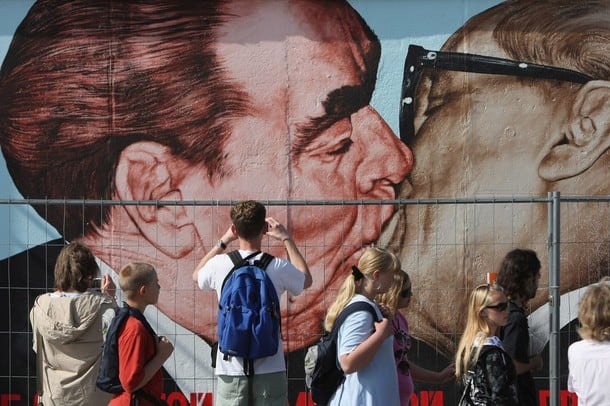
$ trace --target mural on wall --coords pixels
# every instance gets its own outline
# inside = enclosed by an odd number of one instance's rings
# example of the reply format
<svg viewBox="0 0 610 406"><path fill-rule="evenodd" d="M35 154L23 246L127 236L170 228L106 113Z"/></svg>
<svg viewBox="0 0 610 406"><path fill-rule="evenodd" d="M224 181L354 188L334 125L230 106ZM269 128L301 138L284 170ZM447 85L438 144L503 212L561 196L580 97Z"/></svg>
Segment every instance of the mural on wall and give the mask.
<svg viewBox="0 0 610 406"><path fill-rule="evenodd" d="M15 32L0 73L0 144L11 178L22 197L133 200L269 200L434 198L491 195L539 196L556 189L568 194L609 194L604 181L608 165L610 2L551 1L502 3L477 14L448 38L439 53L410 46L400 102L400 132L389 123L397 122L401 79L389 86L399 92L388 101L394 110L381 114L371 101L384 79L383 62L402 72L406 52L397 59L382 59L383 37L374 34L358 2L282 1L202 1L105 2L42 0L35 2ZM318 338L320 321L336 290L365 245L376 243L396 249L412 278L416 301L409 315L413 336L430 349L418 355L418 363L438 370L454 350L467 294L512 246L534 247L546 265L547 207L542 205L514 212L440 206L406 206L398 212L390 205L270 207L270 214L289 227L313 274L315 286L301 296L282 301L292 403L301 401L303 348ZM168 387L192 400L192 394L213 392L208 343L215 339L215 295L196 290L191 278L193 267L229 225L228 208L176 206L47 206L34 207L61 234L56 241L1 261L12 306L20 315L2 315L9 337L10 381L1 393L16 394L29 405L35 373L26 318L34 296L52 287L53 257L64 239L85 241L111 273L129 261L144 260L156 266L162 288L157 312L150 315L156 328L180 343L166 368ZM607 245L591 244L564 250L563 291L575 290L607 274ZM607 240L607 228L569 227L576 241ZM602 214L584 203L578 218L604 225ZM532 303L532 311L541 306L547 297L540 293ZM411 37L409 25L399 26L400 37ZM444 398L448 405L455 389L449 384ZM277 255L284 253L279 245L268 248ZM464 52L493 58L467 57Z"/></svg>
<svg viewBox="0 0 610 406"><path fill-rule="evenodd" d="M608 2L516 2L499 4L473 17L447 40L439 53L411 45L405 66L400 136L412 150L415 158L413 170L402 187L401 197L414 199L495 196L546 196L551 190L571 195L605 195L610 190L605 179L610 160L609 121L610 38ZM401 258L405 269L414 269L420 286L449 286L457 280L459 286L474 286L484 280L487 272L495 271L507 245L526 246L536 244L543 264L547 264L547 206L539 205L515 210L506 207L493 209L430 205L425 207L405 206L391 240L392 245L403 248ZM596 204L581 204L578 217L562 217L563 236L574 241L603 241L599 244L562 246L562 294L596 281L608 272L607 243L608 230L601 212ZM450 334L458 330L463 320L451 312L440 312L434 307L421 306L421 321L414 328L419 336L451 353L455 344ZM442 291L443 300L463 309L468 296L460 289ZM416 298L420 303L436 303L436 289L423 289ZM545 295L539 295L530 305L534 310L547 300ZM582 221L599 226L585 228Z"/></svg>

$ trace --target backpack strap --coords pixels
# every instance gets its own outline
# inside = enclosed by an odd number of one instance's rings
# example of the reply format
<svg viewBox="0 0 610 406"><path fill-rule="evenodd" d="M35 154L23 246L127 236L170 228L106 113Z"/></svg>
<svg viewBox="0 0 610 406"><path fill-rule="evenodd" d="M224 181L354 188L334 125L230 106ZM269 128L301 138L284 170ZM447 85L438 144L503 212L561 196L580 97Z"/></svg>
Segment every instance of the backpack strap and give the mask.
<svg viewBox="0 0 610 406"><path fill-rule="evenodd" d="M343 323L347 318L350 314L360 311L368 311L373 317L374 322L380 321L377 315L376 309L370 303L362 301L357 301L345 307L339 314L331 330L331 339L336 342L340 328ZM337 359L337 366L341 371L341 368Z"/></svg>
<svg viewBox="0 0 610 406"><path fill-rule="evenodd" d="M357 301L345 307L339 314L337 318L334 323L330 333L331 337L330 338L336 347L339 330L344 321L348 318L347 317L353 313L360 311L368 311L372 315L374 322L380 321L377 315L376 309L370 303L363 301ZM336 359L336 366L339 371L342 371L342 369L337 356Z"/></svg>
<svg viewBox="0 0 610 406"><path fill-rule="evenodd" d="M236 250L230 252L227 254L233 263L234 265L225 278L221 286L221 293L224 288L226 282L230 277L235 270L241 266L246 264L248 260L254 257L260 253L260 251L257 251L243 258L241 256L240 252Z"/></svg>
<svg viewBox="0 0 610 406"><path fill-rule="evenodd" d="M373 316L373 320L377 322L380 320L377 315L376 309L370 303L362 301L357 301L345 307L339 314L330 333L337 337L339 329L342 324L347 318L350 315L355 312L362 311L367 311Z"/></svg>
<svg viewBox="0 0 610 406"><path fill-rule="evenodd" d="M241 263L243 258L242 259L241 255L238 250L233 250L235 251L232 251L227 254L231 260L234 265L235 266L236 266Z"/></svg>
<svg viewBox="0 0 610 406"><path fill-rule="evenodd" d="M134 317L140 321L146 328L157 342L157 335L145 317L138 309L128 306L128 304L124 302L123 301L123 306L128 309L128 313L129 315Z"/></svg>
<svg viewBox="0 0 610 406"><path fill-rule="evenodd" d="M266 269L270 263L274 258L274 257L266 252L262 254L261 258L255 261L254 264L255 265L264 270L266 270Z"/></svg>

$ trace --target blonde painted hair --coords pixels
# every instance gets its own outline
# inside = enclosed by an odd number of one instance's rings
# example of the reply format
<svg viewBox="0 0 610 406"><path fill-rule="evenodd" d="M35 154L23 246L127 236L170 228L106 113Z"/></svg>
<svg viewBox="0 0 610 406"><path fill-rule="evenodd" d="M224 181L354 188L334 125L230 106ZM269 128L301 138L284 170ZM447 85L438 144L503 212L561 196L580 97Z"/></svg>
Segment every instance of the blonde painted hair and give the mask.
<svg viewBox="0 0 610 406"><path fill-rule="evenodd" d="M375 247L370 247L363 253L358 262L358 268L365 277L357 281L353 275L349 275L344 281L339 289L337 297L329 309L326 316L324 326L327 331L331 331L335 321L340 312L344 309L356 293L360 293L365 280L371 278L372 274L377 270L384 272L395 272L400 270L400 261L396 255L383 249Z"/></svg>
<svg viewBox="0 0 610 406"><path fill-rule="evenodd" d="M402 291L404 286L410 279L409 275L403 270L398 270L400 271L394 273L393 278L393 282L391 286L387 292L380 294L376 296L376 301L381 304L384 304L390 311L393 315L397 310L398 302Z"/></svg>
<svg viewBox="0 0 610 406"><path fill-rule="evenodd" d="M135 297L137 292L141 286L148 285L154 281L156 276L156 271L154 267L147 263L136 263L129 263L122 268L119 273L119 285L121 289L125 294L127 298L132 299Z"/></svg>
<svg viewBox="0 0 610 406"><path fill-rule="evenodd" d="M580 301L578 317L581 326L578 330L579 335L584 339L588 339L598 341L610 341L610 277L603 277L600 282L589 287Z"/></svg>
<svg viewBox="0 0 610 406"><path fill-rule="evenodd" d="M456 354L455 367L456 365L456 376L459 380L467 372L469 365L476 363L478 359L482 345L487 338L494 334L487 321L482 315L483 310L490 304L490 294L492 291L503 292L502 288L496 285L483 284L478 286L471 292L467 310L467 319L465 329L459 342Z"/></svg>

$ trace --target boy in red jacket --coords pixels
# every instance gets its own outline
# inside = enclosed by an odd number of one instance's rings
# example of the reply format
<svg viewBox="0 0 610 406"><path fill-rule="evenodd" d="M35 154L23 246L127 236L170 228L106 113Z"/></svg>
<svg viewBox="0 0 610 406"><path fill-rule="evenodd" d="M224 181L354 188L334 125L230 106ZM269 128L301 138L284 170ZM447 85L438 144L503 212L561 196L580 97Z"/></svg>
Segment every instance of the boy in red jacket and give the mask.
<svg viewBox="0 0 610 406"><path fill-rule="evenodd" d="M130 315L120 329L118 339L119 361L119 379L125 391L115 396L108 405L115 406L130 406L132 397L137 396L140 406L152 406L156 404L152 398L160 399L163 389L162 374L161 367L173 352L173 345L164 337L158 337L151 333L151 329L135 317ZM130 263L121 269L119 276L119 285L126 297L126 304L143 314L146 307L152 304L156 304L159 296L160 287L156 271L151 265L143 263ZM147 396L141 396L142 390Z"/></svg>

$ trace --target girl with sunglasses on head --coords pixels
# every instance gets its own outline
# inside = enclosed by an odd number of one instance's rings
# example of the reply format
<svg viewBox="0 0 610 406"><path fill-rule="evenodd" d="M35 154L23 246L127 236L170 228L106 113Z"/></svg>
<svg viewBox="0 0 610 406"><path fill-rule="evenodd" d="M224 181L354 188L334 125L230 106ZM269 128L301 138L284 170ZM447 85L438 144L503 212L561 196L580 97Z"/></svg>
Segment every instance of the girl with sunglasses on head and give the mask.
<svg viewBox="0 0 610 406"><path fill-rule="evenodd" d="M400 261L394 254L373 246L364 252L352 272L341 285L337 297L328 310L325 320L325 329L331 332L335 322L343 310L354 302L365 302L371 305L378 321L373 318L373 314L367 310L351 312L339 327L337 341L337 360L345 375L345 379L330 399L329 405L354 406L365 406L382 405L399 406L398 381L393 363L393 332L391 324L386 315L383 315L374 301L376 295L386 292L393 283L393 274L400 270Z"/></svg>
<svg viewBox="0 0 610 406"><path fill-rule="evenodd" d="M411 346L411 339L409 333L409 328L407 320L400 310L408 307L412 297L412 286L410 278L407 273L402 270L394 274L394 281L389 290L385 293L378 295L376 299L380 306L392 316L392 326L394 334L394 355L397 371L401 406L408 406L414 389L413 380L432 383L443 383L448 381L454 376L455 370L453 363L439 372L428 370L413 363L408 360L408 352Z"/></svg>
<svg viewBox="0 0 610 406"><path fill-rule="evenodd" d="M516 369L509 355L504 351L501 340L497 336L501 327L507 324L509 315L507 298L499 286L479 285L471 294L467 310L467 319L465 329L459 343L456 355L456 376L466 387L458 405L482 405L507 406L518 405L516 386Z"/></svg>

